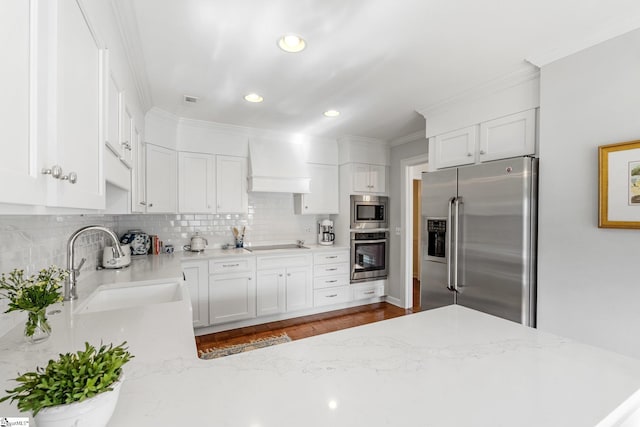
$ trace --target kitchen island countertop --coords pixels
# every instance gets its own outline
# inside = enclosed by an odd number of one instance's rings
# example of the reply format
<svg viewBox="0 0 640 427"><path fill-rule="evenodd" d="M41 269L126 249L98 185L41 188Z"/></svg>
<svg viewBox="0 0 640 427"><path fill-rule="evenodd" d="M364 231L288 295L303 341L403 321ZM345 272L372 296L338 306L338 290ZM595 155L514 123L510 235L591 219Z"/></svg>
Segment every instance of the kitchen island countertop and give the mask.
<svg viewBox="0 0 640 427"><path fill-rule="evenodd" d="M135 358L125 366L126 379L110 426L204 425L253 427L346 426L366 425L372 427L411 425L454 426L563 426L631 426L620 421L640 406L640 361L529 328L458 306L441 308L213 360L200 360L196 356L189 304L169 303L108 312L74 315L71 304L67 303L60 314L52 316L53 336L46 342L35 346L23 343L19 326L0 339L0 387L4 390L16 384L8 380L62 352L79 350L86 339L94 343L127 341ZM179 257L166 256L157 260L139 260L129 274L134 276L154 262L160 262L167 280L179 273ZM0 405L0 417L25 416L6 401Z"/></svg>

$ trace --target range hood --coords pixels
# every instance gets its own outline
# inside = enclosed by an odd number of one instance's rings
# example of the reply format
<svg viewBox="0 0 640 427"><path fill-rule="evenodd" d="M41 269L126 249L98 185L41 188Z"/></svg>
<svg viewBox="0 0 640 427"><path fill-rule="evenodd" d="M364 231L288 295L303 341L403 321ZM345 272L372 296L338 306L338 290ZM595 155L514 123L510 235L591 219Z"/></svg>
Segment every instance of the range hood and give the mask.
<svg viewBox="0 0 640 427"><path fill-rule="evenodd" d="M310 179L307 169L307 160L308 146L305 142L293 141L253 140L249 140L249 170L248 191L253 192L305 193L310 193Z"/></svg>

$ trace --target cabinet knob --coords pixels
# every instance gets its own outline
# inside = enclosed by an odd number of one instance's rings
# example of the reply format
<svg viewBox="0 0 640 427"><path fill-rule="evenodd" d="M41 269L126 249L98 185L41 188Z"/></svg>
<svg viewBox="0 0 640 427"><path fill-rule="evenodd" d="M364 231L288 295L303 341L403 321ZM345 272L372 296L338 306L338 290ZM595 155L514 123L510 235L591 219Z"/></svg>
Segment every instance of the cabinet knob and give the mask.
<svg viewBox="0 0 640 427"><path fill-rule="evenodd" d="M472 157L472 153L468 152L467 155L467 157Z"/></svg>
<svg viewBox="0 0 640 427"><path fill-rule="evenodd" d="M42 168L41 173L45 175L50 175L54 178L56 179L60 179L62 175L62 168L58 165L54 165L50 168Z"/></svg>
<svg viewBox="0 0 640 427"><path fill-rule="evenodd" d="M78 180L77 173L73 172L70 172L68 176L69 177L69 181L71 184L75 184L77 181Z"/></svg>
<svg viewBox="0 0 640 427"><path fill-rule="evenodd" d="M291 275L291 273L289 273L286 275L290 277Z"/></svg>
<svg viewBox="0 0 640 427"><path fill-rule="evenodd" d="M283 274L279 274L279 277L283 277Z"/></svg>
<svg viewBox="0 0 640 427"><path fill-rule="evenodd" d="M485 151L484 150L480 150L479 154L484 155L485 153Z"/></svg>
<svg viewBox="0 0 640 427"><path fill-rule="evenodd" d="M153 207L153 203L149 203L148 206L149 207Z"/></svg>

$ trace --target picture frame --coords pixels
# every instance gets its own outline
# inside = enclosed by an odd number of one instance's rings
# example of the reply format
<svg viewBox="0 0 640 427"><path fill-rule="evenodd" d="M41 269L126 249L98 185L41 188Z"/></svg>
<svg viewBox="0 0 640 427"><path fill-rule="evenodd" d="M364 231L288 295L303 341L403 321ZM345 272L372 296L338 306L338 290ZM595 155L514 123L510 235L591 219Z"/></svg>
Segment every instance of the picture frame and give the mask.
<svg viewBox="0 0 640 427"><path fill-rule="evenodd" d="M640 140L599 146L599 208L598 227L605 228L640 229Z"/></svg>

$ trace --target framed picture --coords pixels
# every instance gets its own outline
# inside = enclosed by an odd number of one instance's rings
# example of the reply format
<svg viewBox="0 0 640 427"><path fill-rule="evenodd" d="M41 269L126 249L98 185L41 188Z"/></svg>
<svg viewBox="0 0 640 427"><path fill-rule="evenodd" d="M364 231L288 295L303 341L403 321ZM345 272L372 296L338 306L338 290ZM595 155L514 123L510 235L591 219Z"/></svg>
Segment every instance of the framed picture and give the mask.
<svg viewBox="0 0 640 427"><path fill-rule="evenodd" d="M599 148L599 228L621 228L640 229L640 140L601 146Z"/></svg>

